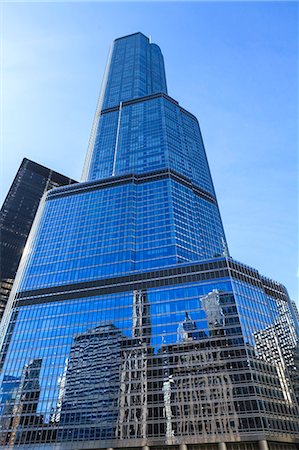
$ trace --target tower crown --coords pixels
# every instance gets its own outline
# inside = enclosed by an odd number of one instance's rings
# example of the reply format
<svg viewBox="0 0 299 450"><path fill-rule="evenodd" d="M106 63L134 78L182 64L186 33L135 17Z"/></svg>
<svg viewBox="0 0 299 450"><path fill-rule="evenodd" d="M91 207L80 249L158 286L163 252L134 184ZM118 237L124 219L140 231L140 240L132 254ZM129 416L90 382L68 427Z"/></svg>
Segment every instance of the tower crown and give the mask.
<svg viewBox="0 0 299 450"><path fill-rule="evenodd" d="M164 60L160 49L158 45L150 43L149 38L139 32L114 40L108 60L107 73L107 78L103 80L102 91L101 95L103 99L102 109L111 108L117 106L122 102L149 95L159 92L167 93L166 79L164 65Z"/></svg>
<svg viewBox="0 0 299 450"><path fill-rule="evenodd" d="M98 179L115 174L112 163L111 171L107 171L103 173L95 168L97 164L97 158L102 157L97 148L99 140L103 138L106 142L109 141L109 147L105 149L105 153L113 153L118 147L118 142L123 138L119 134L119 128L123 103L159 93L167 94L167 87L163 56L159 46L150 42L149 38L140 32L138 32L114 40L111 46L101 87L96 113L93 124L84 168L83 170L82 181ZM113 112L114 107L119 109L119 114L114 113L105 118L101 117L103 112ZM112 126L113 130L108 130Z"/></svg>

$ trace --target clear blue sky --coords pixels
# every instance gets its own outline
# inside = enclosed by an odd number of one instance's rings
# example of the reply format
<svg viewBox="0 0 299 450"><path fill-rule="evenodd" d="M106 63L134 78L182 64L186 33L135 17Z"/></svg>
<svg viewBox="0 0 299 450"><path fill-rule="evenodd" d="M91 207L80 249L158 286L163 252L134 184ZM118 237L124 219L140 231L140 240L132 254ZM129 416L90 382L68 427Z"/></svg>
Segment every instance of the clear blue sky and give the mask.
<svg viewBox="0 0 299 450"><path fill-rule="evenodd" d="M3 50L2 101L1 205L23 156L77 179L80 178L96 103L110 42L117 37L138 31L152 36L152 41L160 45L165 58L169 94L199 118L231 254L234 258L258 269L261 273L285 284L292 298L297 300L297 256L298 252L297 199L297 135L298 103L297 66L298 52L297 4L292 2L172 3L111 3L12 3L3 5L2 46Z"/></svg>

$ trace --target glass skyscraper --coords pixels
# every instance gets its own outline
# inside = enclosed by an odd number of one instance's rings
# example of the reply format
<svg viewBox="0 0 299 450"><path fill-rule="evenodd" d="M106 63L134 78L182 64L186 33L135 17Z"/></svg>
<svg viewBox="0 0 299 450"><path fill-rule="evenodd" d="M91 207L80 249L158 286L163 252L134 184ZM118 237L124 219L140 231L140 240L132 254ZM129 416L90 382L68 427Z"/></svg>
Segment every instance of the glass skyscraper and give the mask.
<svg viewBox="0 0 299 450"><path fill-rule="evenodd" d="M110 52L94 122L81 183L51 190L45 197L39 209L17 276L1 330L1 448L68 450L90 449L183 450L274 450L295 449L299 440L299 371L298 322L295 311L284 286L260 275L258 271L230 258L199 126L197 119L168 95L163 58L160 49L140 32L115 40Z"/></svg>

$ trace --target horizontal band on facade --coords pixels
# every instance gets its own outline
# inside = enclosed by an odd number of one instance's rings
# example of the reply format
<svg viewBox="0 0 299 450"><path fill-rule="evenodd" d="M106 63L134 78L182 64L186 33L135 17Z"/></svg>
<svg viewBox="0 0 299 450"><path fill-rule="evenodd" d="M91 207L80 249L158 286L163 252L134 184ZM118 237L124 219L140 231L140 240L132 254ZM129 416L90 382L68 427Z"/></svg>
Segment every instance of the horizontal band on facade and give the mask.
<svg viewBox="0 0 299 450"><path fill-rule="evenodd" d="M178 101L177 101L165 93L161 92L159 93L152 94L142 97L140 97L133 99L121 102L121 108L131 105L148 101L159 98L163 98L165 99L179 108L181 112L187 115L191 118L198 123L197 117L179 105ZM112 112L118 111L120 107L120 104L109 108L106 108L100 111L99 115L103 115Z"/></svg>
<svg viewBox="0 0 299 450"><path fill-rule="evenodd" d="M186 177L171 169L162 169L162 170L140 174L130 174L119 176L106 178L106 179L89 182L80 183L61 188L58 188L49 192L46 199L49 200L90 191L103 189L112 187L131 183L138 184L165 179L169 178L193 190L193 192L197 195L213 204L217 204L216 198L213 195L199 187Z"/></svg>
<svg viewBox="0 0 299 450"><path fill-rule="evenodd" d="M282 285L277 284L276 288L270 285L268 280L260 276L258 272L240 264L230 259L221 258L197 264L193 264L146 272L138 273L117 277L52 287L29 291L24 291L17 294L18 306L23 306L77 298L102 295L146 289L165 286L203 281L212 281L219 278L227 278L231 277L236 280L244 282L263 290L268 295L285 300L284 289Z"/></svg>

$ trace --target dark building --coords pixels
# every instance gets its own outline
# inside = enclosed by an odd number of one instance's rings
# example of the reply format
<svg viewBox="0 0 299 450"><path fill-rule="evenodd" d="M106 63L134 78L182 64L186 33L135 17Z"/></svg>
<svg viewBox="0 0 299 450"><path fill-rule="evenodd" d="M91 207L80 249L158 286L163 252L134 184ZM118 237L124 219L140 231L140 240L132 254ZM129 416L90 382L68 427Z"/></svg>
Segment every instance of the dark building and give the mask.
<svg viewBox="0 0 299 450"><path fill-rule="evenodd" d="M50 190L43 198L42 209L31 236L30 251L22 260L12 304L0 330L2 371L0 375L3 448L17 446L19 450L80 450L84 449L177 450L295 450L299 441L298 339L299 333L297 317L284 285L261 276L258 271L230 258L198 120L168 95L162 52L140 32L114 40L92 131L84 172L83 182ZM35 377L36 394L33 398L32 414L16 399L16 407L11 406L16 382L31 361L40 361L40 371ZM29 420L23 420L24 411L28 412Z"/></svg>
<svg viewBox="0 0 299 450"><path fill-rule="evenodd" d="M75 181L65 176L28 159L24 158L6 197L0 212L0 275L1 279L0 294L0 320L3 314L12 286L25 245L41 199L45 192L55 187L75 183Z"/></svg>

